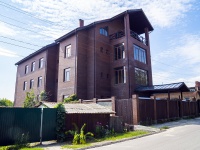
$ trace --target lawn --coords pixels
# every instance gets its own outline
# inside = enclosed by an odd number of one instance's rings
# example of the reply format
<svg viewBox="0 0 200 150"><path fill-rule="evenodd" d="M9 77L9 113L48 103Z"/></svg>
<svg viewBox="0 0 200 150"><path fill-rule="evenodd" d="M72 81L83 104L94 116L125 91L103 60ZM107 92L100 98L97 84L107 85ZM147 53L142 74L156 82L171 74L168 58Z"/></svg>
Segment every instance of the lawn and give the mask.
<svg viewBox="0 0 200 150"><path fill-rule="evenodd" d="M124 139L136 137L148 134L150 132L144 131L131 131L133 132L117 133L115 135L111 135L103 138L97 139L93 139L95 140L90 141L86 144L79 144L77 145L67 144L61 147L64 148L68 148L75 149L88 147L96 145L100 143L100 142L104 142L108 141L106 142L112 141L116 141Z"/></svg>

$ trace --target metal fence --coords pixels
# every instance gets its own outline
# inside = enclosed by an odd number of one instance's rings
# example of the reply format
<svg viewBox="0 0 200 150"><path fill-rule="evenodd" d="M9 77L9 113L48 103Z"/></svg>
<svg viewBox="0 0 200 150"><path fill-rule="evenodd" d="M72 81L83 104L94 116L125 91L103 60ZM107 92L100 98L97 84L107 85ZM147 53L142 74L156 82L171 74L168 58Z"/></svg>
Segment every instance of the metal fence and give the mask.
<svg viewBox="0 0 200 150"><path fill-rule="evenodd" d="M43 109L43 114L41 108L0 108L0 145L8 145L15 144L18 139L23 135L21 134L28 134L29 136L29 142L39 142L41 139L41 137L43 141L50 140L55 140L56 138L55 130L56 122L56 109L47 108ZM42 128L42 136L41 136L40 137L41 130ZM43 120L41 119L42 116Z"/></svg>

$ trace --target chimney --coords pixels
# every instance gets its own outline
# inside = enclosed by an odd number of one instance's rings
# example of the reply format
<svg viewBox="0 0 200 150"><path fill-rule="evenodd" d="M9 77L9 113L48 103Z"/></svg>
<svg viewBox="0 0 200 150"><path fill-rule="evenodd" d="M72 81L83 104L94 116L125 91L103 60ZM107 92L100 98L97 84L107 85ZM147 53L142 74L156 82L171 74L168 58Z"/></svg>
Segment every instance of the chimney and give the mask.
<svg viewBox="0 0 200 150"><path fill-rule="evenodd" d="M84 20L80 19L79 20L79 27L83 27L84 25Z"/></svg>

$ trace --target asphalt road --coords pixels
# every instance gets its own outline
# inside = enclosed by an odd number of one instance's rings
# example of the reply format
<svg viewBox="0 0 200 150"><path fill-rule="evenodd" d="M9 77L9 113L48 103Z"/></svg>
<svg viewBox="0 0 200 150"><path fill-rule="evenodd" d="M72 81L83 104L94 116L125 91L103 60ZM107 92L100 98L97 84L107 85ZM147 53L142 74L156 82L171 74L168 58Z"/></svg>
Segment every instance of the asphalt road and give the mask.
<svg viewBox="0 0 200 150"><path fill-rule="evenodd" d="M187 120L186 123L178 125L179 126L172 127L166 131L152 135L140 138L127 141L123 142L121 142L110 145L99 147L94 148L88 150L200 150L200 118L193 120Z"/></svg>

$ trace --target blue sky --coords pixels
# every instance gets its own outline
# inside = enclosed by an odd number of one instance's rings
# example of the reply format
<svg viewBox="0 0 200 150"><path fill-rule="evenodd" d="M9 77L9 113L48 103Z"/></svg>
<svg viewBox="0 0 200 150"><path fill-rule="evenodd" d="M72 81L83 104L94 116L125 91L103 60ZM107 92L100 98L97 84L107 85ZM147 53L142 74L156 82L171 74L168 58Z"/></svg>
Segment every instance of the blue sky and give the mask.
<svg viewBox="0 0 200 150"><path fill-rule="evenodd" d="M85 20L85 25L103 19L109 18L122 12L128 9L133 9L142 8L154 28L154 31L150 33L151 51L153 78L153 84L162 84L178 82L185 82L187 86L194 86L194 81L200 81L200 0L140 0L0 0L0 66L1 70L0 77L0 98L7 98L14 101L14 96L16 76L16 72L17 68L14 64L21 59L44 46L53 42L57 38L78 27L78 19L82 19Z"/></svg>

